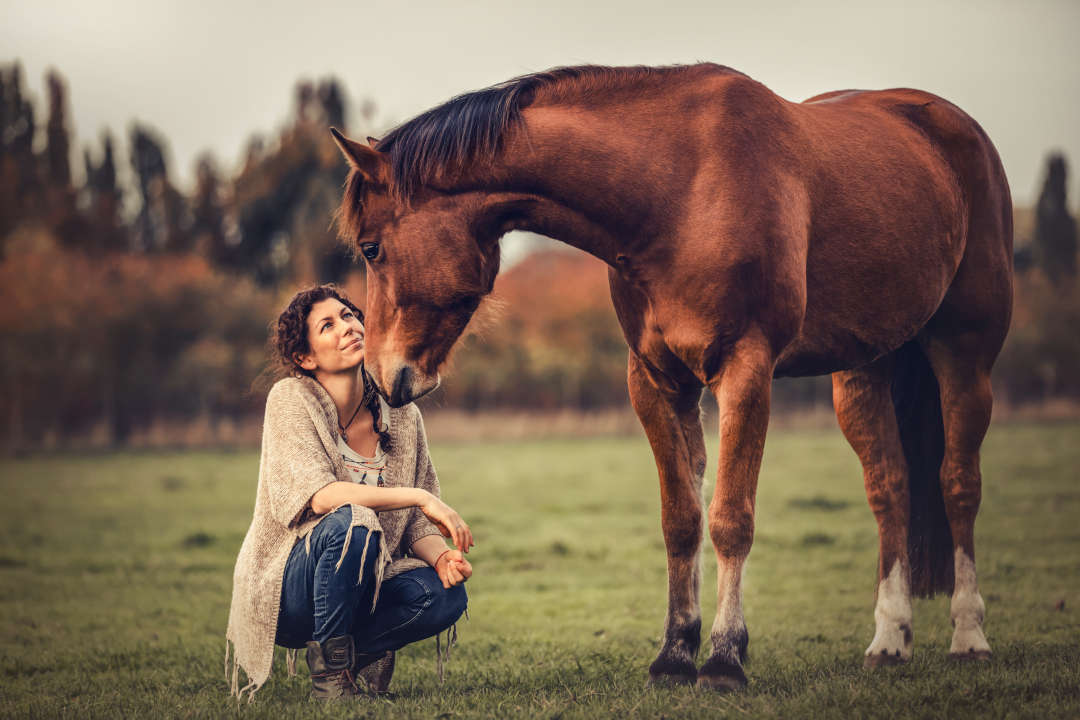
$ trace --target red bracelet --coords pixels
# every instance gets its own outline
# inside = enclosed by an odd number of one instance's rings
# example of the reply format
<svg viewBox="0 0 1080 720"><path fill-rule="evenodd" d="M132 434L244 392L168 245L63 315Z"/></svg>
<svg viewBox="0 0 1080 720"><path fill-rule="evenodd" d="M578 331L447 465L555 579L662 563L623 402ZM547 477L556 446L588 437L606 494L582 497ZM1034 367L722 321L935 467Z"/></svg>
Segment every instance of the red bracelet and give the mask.
<svg viewBox="0 0 1080 720"><path fill-rule="evenodd" d="M438 556L432 566L432 567L437 568L438 563L444 555L450 552L449 548L442 553Z"/></svg>

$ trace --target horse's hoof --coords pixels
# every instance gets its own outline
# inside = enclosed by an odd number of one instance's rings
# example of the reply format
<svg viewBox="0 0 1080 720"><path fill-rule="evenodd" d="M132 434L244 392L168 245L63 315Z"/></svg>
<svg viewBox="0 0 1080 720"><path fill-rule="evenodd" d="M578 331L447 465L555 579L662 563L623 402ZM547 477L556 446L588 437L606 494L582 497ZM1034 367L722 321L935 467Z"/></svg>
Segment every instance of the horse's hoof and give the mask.
<svg viewBox="0 0 1080 720"><path fill-rule="evenodd" d="M889 653L884 651L878 653L866 654L864 661L864 668L875 668L902 665L908 662L908 658L903 657L898 650L893 653Z"/></svg>
<svg viewBox="0 0 1080 720"><path fill-rule="evenodd" d="M747 678L741 666L718 658L710 658L702 667L697 675L697 683L698 687L720 692L729 692L746 686Z"/></svg>
<svg viewBox="0 0 1080 720"><path fill-rule="evenodd" d="M991 660L993 654L988 650L977 650L973 648L967 652L950 652L948 656L950 660L960 662L987 662Z"/></svg>
<svg viewBox="0 0 1080 720"><path fill-rule="evenodd" d="M650 665L648 685L653 686L673 686L693 684L697 679L697 669L693 663L686 661L675 661L659 658Z"/></svg>

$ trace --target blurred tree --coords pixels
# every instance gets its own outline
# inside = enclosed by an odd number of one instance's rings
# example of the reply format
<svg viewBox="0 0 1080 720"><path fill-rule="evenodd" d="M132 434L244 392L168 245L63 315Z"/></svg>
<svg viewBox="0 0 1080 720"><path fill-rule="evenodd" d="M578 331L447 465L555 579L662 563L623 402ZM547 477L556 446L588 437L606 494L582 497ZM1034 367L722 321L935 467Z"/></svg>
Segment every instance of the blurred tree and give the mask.
<svg viewBox="0 0 1080 720"><path fill-rule="evenodd" d="M1075 277L1077 268L1077 228L1075 219L1070 215L1066 206L1067 190L1067 169L1065 158L1059 154L1054 154L1048 159L1047 176L1038 202L1033 251L1038 263L1054 285L1061 285L1065 280Z"/></svg>
<svg viewBox="0 0 1080 720"><path fill-rule="evenodd" d="M46 77L49 97L49 112L46 130L47 138L46 156L47 164L47 177L50 184L57 187L71 187L70 148L66 118L66 89L62 78L54 71L49 71Z"/></svg>
<svg viewBox="0 0 1080 720"><path fill-rule="evenodd" d="M297 124L315 122L319 120L320 114L317 104L317 97L314 85L308 79L298 82L295 90L296 106L296 113L295 118Z"/></svg>
<svg viewBox="0 0 1080 720"><path fill-rule="evenodd" d="M8 150L9 129L11 122L11 110L9 96L10 82L7 69L0 65L0 242L4 239L16 223L17 205L17 180L14 160ZM3 256L3 245L0 243L0 260Z"/></svg>
<svg viewBox="0 0 1080 720"><path fill-rule="evenodd" d="M67 122L66 86L57 72L50 70L46 77L49 105L46 133L45 163L44 174L46 190L45 218L56 239L69 246L74 246L84 241L87 227L76 205L76 193L72 183L70 158L71 144Z"/></svg>
<svg viewBox="0 0 1080 720"><path fill-rule="evenodd" d="M95 253L128 250L128 235L121 218L122 198L117 182L113 143L111 134L105 133L102 141L103 151L100 163L95 164L88 147L84 153L84 164L86 171L86 184L84 190L87 208L87 222L89 226L89 249Z"/></svg>
<svg viewBox="0 0 1080 720"><path fill-rule="evenodd" d="M995 395L999 394L1011 404L1038 403L1057 397L1080 398L1080 322L1080 283L1069 283L1055 287L1042 272L1032 272L1016 278L1014 307L1010 334L994 368Z"/></svg>
<svg viewBox="0 0 1080 720"><path fill-rule="evenodd" d="M196 251L215 265L229 266L231 247L226 240L226 228L224 197L224 189L216 163L211 155L203 154L196 162L196 185L192 205L192 223L191 230Z"/></svg>
<svg viewBox="0 0 1080 720"><path fill-rule="evenodd" d="M136 174L142 205L134 224L134 247L143 252L186 252L192 250L191 221L185 200L169 180L162 141L149 129L137 124L131 130L131 162Z"/></svg>
<svg viewBox="0 0 1080 720"><path fill-rule="evenodd" d="M343 280L348 271L363 269L355 264L350 250L338 241L330 225L330 219L340 200L341 184L347 173L347 167L329 138L328 124L345 124L344 96L339 83L331 77L315 85L308 81L299 82L295 90L295 116L292 124L281 133L275 146L268 148L261 142L250 145L244 167L232 183L231 204L226 215L226 228L233 227L235 245L228 265L248 273L264 286Z"/></svg>
<svg viewBox="0 0 1080 720"><path fill-rule="evenodd" d="M335 78L329 78L319 83L318 94L322 107L323 120L326 125L341 128L346 128L345 103L343 93L339 84Z"/></svg>
<svg viewBox="0 0 1080 720"><path fill-rule="evenodd" d="M23 94L21 65L16 63L9 68L0 67L0 236L4 237L25 218L40 212L42 188L36 159L33 150L33 140L36 128L33 106Z"/></svg>

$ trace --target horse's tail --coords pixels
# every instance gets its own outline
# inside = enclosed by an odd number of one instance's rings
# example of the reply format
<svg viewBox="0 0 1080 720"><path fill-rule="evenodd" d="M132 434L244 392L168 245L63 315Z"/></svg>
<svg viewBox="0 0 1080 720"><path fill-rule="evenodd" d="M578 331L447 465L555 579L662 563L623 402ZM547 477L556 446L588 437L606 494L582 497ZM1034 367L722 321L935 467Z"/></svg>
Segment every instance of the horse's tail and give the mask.
<svg viewBox="0 0 1080 720"><path fill-rule="evenodd" d="M954 577L952 536L946 513L940 480L940 470L944 455L944 430L939 386L929 362L918 343L914 339L895 351L893 368L892 397L908 470L910 505L908 532L908 548L911 573L911 591L914 596L929 597L938 592L952 593Z"/></svg>

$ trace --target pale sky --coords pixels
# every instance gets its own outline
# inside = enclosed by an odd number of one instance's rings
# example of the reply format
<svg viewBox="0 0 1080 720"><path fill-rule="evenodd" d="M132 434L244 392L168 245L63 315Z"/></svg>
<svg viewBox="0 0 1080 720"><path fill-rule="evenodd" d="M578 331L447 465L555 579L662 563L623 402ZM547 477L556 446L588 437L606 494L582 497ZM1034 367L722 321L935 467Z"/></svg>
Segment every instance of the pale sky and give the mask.
<svg viewBox="0 0 1080 720"><path fill-rule="evenodd" d="M543 2L495 0L452 1L257 2L145 0L80 1L0 0L0 62L20 59L34 97L44 100L44 71L53 66L67 79L79 150L108 127L125 143L133 119L156 128L170 141L173 177L189 184L196 155L210 149L227 168L235 166L251 133L274 134L289 116L296 80L336 75L355 105L366 96L378 105L377 124L384 128L458 94L529 72L567 64L663 64L714 61L740 69L792 101L833 89L909 86L936 92L959 105L982 124L1001 153L1016 202L1027 205L1038 195L1048 151L1065 151L1071 165L1070 205L1077 206L1080 159L1080 0L916 0L888 3L836 0L798 2L758 1L736 2L547 0Z"/></svg>

